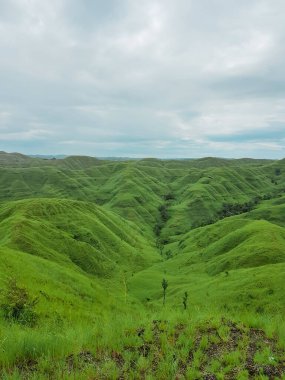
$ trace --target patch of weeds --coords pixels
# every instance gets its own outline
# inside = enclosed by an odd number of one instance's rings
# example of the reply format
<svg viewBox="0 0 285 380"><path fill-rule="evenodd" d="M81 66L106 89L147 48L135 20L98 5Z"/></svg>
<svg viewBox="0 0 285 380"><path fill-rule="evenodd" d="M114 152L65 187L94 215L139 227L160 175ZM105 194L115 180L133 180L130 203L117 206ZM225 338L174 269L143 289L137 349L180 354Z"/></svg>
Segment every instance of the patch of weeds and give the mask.
<svg viewBox="0 0 285 380"><path fill-rule="evenodd" d="M263 365L262 364L267 365L265 364L270 364L275 365L273 364L277 363L277 359L269 347L265 347L262 351L257 351L254 356L254 363Z"/></svg>
<svg viewBox="0 0 285 380"><path fill-rule="evenodd" d="M30 296L27 289L23 287L19 287L15 278L11 278L7 280L6 289L2 291L1 298L1 307L4 317L7 321L14 322L32 327L36 324L38 317L37 313L35 311L35 307L38 303L38 299Z"/></svg>

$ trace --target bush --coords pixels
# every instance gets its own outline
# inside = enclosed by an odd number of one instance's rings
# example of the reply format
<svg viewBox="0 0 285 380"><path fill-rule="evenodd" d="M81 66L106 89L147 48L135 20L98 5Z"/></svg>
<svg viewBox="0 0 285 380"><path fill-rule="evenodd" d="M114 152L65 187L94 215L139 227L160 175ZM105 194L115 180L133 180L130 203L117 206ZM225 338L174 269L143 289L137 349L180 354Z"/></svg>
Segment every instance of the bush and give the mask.
<svg viewBox="0 0 285 380"><path fill-rule="evenodd" d="M219 211L219 217L222 218L228 217L244 213L251 211L258 202L259 204L259 201L256 197L255 199L249 202L247 202L243 204L236 203L234 204L223 204L223 206L222 210Z"/></svg>
<svg viewBox="0 0 285 380"><path fill-rule="evenodd" d="M275 174L276 176L280 176L281 174L281 169L280 168L276 168L275 170Z"/></svg>
<svg viewBox="0 0 285 380"><path fill-rule="evenodd" d="M172 258L173 256L173 252L171 250L167 250L169 251L166 251L165 255L167 260Z"/></svg>
<svg viewBox="0 0 285 380"><path fill-rule="evenodd" d="M12 322L16 322L24 325L33 326L35 325L38 317L35 311L35 307L38 302L38 298L32 298L28 293L27 289L19 287L15 279L12 278L7 281L6 289L2 292L1 297L1 304L0 304L3 315L5 319Z"/></svg>
<svg viewBox="0 0 285 380"><path fill-rule="evenodd" d="M160 234L162 229L162 225L159 221L154 227L154 232L157 237L161 235Z"/></svg>
<svg viewBox="0 0 285 380"><path fill-rule="evenodd" d="M175 198L174 194L170 193L164 195L164 200L169 201L170 200L174 200Z"/></svg>
<svg viewBox="0 0 285 380"><path fill-rule="evenodd" d="M160 205L159 208L160 215L163 222L166 222L169 218L168 212L167 210L167 206L165 205Z"/></svg>

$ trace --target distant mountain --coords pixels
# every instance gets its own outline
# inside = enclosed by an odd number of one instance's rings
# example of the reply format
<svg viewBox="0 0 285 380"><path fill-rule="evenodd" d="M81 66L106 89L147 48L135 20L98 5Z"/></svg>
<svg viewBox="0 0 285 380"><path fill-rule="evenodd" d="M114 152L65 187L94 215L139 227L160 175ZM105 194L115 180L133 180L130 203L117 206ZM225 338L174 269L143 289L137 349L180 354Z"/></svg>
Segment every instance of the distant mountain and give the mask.
<svg viewBox="0 0 285 380"><path fill-rule="evenodd" d="M67 155L41 155L37 154L39 155L29 155L29 157L34 158L49 159L63 159L67 157Z"/></svg>

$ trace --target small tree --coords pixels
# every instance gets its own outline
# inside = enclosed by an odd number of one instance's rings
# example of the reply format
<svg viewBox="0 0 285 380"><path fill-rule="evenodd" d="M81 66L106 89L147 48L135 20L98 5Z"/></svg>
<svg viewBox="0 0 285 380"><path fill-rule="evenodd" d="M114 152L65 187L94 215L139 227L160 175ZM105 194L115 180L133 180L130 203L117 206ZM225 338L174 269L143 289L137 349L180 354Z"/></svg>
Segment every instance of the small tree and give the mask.
<svg viewBox="0 0 285 380"><path fill-rule="evenodd" d="M183 298L183 302L184 310L186 310L187 306L188 299L188 295L187 290L184 294Z"/></svg>
<svg viewBox="0 0 285 380"><path fill-rule="evenodd" d="M165 305L166 291L166 290L168 286L168 281L165 279L162 280L163 296L163 305Z"/></svg>

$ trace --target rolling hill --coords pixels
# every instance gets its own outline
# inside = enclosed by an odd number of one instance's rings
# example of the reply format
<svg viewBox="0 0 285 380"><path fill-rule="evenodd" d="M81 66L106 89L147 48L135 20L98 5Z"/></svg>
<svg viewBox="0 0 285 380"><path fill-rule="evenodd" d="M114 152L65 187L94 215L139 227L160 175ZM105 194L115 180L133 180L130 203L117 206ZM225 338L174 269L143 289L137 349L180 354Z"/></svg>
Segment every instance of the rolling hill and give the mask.
<svg viewBox="0 0 285 380"><path fill-rule="evenodd" d="M109 379L125 378L168 379L266 379L285 378L285 324L283 320L285 309L284 285L285 253L285 161L240 159L230 160L209 157L197 160L165 160L149 159L116 161L77 156L55 159L32 158L17 153L11 154L0 152L0 275L2 315L0 319L0 371L3 379L27 378L38 379L44 378ZM34 324L7 315L4 310L19 307L37 317ZM163 293L162 278L167 280L166 305L162 307Z"/></svg>

